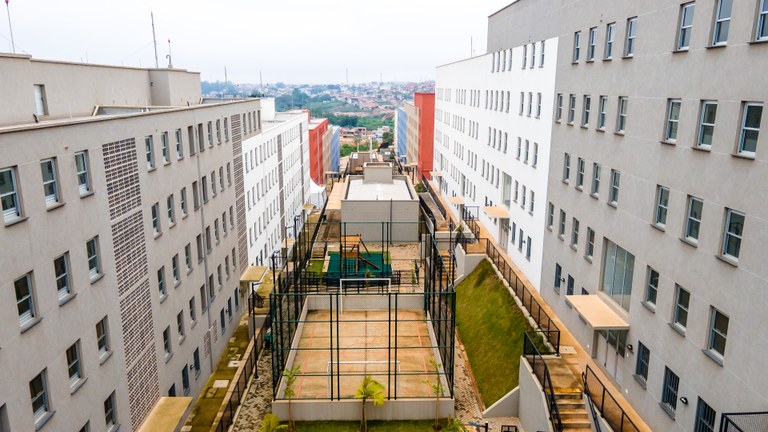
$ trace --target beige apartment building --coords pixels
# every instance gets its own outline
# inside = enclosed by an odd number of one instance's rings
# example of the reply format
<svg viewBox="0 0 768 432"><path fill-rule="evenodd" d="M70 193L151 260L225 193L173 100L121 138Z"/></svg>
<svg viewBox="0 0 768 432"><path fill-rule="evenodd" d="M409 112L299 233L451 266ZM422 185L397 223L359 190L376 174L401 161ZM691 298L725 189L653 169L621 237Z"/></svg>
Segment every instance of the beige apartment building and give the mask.
<svg viewBox="0 0 768 432"><path fill-rule="evenodd" d="M238 293L238 278L248 260L241 141L260 133L260 100L208 101L200 99L200 74L179 69L143 69L35 60L28 56L1 54L0 59L0 185L2 208L0 269L0 431L136 431L160 396L198 395L246 306Z"/></svg>
<svg viewBox="0 0 768 432"><path fill-rule="evenodd" d="M407 164L415 164L418 162L419 138L419 108L412 102L405 102L403 108L406 115L406 157Z"/></svg>

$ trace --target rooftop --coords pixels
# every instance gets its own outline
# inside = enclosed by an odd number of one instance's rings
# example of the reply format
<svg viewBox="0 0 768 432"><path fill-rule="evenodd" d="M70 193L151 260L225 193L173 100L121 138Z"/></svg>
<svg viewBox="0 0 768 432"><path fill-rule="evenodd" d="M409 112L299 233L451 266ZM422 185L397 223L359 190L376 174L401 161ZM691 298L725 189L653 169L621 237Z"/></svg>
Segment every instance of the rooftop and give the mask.
<svg viewBox="0 0 768 432"><path fill-rule="evenodd" d="M381 182L365 182L362 177L359 178L350 178L350 183L347 194L346 199L351 200L413 200L407 181L403 178L394 178L391 183Z"/></svg>

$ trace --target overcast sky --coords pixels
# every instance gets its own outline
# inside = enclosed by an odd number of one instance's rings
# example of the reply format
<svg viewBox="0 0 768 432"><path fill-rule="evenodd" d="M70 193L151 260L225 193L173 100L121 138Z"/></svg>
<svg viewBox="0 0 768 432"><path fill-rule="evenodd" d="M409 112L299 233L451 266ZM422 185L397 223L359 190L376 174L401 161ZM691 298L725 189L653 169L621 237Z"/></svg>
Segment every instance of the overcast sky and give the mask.
<svg viewBox="0 0 768 432"><path fill-rule="evenodd" d="M345 81L345 69L349 68L349 82L388 81L418 81L434 79L435 66L470 56L471 39L476 54L485 53L487 16L509 4L512 0L219 0L138 0L126 1L104 0L9 0L17 53L29 53L35 58L147 67L154 67L150 12L154 12L160 66L167 65L168 41L170 37L173 66L201 72L203 80L223 80L226 65L229 80L240 83L258 83L261 70L264 82L315 83L340 83ZM2 7L0 25L0 51L10 51L11 45L5 7Z"/></svg>

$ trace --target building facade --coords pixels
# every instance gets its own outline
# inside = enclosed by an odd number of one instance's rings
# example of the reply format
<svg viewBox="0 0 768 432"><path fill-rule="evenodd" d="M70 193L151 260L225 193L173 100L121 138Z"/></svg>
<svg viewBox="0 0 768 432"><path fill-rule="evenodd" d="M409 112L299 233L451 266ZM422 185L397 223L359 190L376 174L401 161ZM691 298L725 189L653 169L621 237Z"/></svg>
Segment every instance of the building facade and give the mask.
<svg viewBox="0 0 768 432"><path fill-rule="evenodd" d="M528 44L438 67L436 77L435 136L434 168L442 174L438 179L442 193L448 198L455 197L450 209L456 217L465 209L478 217L496 241L505 249L532 284L538 289L540 285L545 224L545 208L552 123L550 116L554 96L557 44L557 38L534 44L540 51L528 53Z"/></svg>
<svg viewBox="0 0 768 432"><path fill-rule="evenodd" d="M328 170L329 171L338 173L340 170L340 153L341 149L340 142L341 131L341 127L337 126L331 126L332 132L330 144L330 166Z"/></svg>
<svg viewBox="0 0 768 432"><path fill-rule="evenodd" d="M407 118L405 135L406 143L406 160L408 164L416 164L419 178L423 175L429 179L433 168L434 150L435 93L415 92L414 101L405 103L403 109Z"/></svg>
<svg viewBox="0 0 768 432"><path fill-rule="evenodd" d="M768 175L764 107L768 94L768 1L626 2L583 0L569 2L520 0L489 17L488 51L499 52L534 41L557 39L555 93L547 116L552 124L551 150L545 226L541 294L588 352L602 366L653 431L717 431L721 413L764 411L768 405L766 362L760 354L768 349L768 327L761 315L767 296L768 269L762 264L768 233L768 209L763 189L743 186L763 183ZM601 328L586 303L611 316L617 324Z"/></svg>
<svg viewBox="0 0 768 432"><path fill-rule="evenodd" d="M314 183L318 185L324 185L324 177L326 169L326 158L330 160L328 153L330 149L330 137L328 134L328 120L325 118L309 118L310 162L310 176Z"/></svg>
<svg viewBox="0 0 768 432"><path fill-rule="evenodd" d="M404 103L403 110L405 113L405 134L406 148L405 159L407 164L418 164L419 126L419 108L414 103L409 101Z"/></svg>
<svg viewBox="0 0 768 432"><path fill-rule="evenodd" d="M0 316L0 369L7 372L0 375L0 428L13 431L58 430L136 430L161 395L198 395L245 308L238 292L238 278L247 261L243 193L242 141L260 133L260 100L201 101L199 74L176 69L145 69L101 66L34 60L27 56L3 55L0 60L3 77L0 92L6 96L0 114L0 186L3 214L0 241L6 247L0 257L0 305L6 309Z"/></svg>
<svg viewBox="0 0 768 432"><path fill-rule="evenodd" d="M406 162L407 146L407 137L406 133L407 127L407 116L403 108L399 106L395 113L395 130L396 150L398 155L398 159L402 162Z"/></svg>

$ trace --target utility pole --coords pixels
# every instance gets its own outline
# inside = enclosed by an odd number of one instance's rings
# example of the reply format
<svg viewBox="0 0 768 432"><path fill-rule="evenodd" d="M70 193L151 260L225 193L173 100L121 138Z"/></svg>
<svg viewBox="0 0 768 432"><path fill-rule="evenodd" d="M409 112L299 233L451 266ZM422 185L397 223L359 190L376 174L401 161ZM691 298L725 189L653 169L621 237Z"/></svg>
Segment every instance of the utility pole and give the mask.
<svg viewBox="0 0 768 432"><path fill-rule="evenodd" d="M166 56L168 60L168 68L171 69L173 68L172 62L171 45L171 41L172 40L168 39L168 49L169 54Z"/></svg>
<svg viewBox="0 0 768 432"><path fill-rule="evenodd" d="M159 68L159 63L157 49L157 45L154 20L153 13L154 12L151 12L151 16L152 30L153 38L154 52L156 64L156 68Z"/></svg>
<svg viewBox="0 0 768 432"><path fill-rule="evenodd" d="M12 51L15 55L15 44L14 40L12 27L10 14L9 5L9 0L5 0L7 11L8 21L10 33L12 49Z"/></svg>

